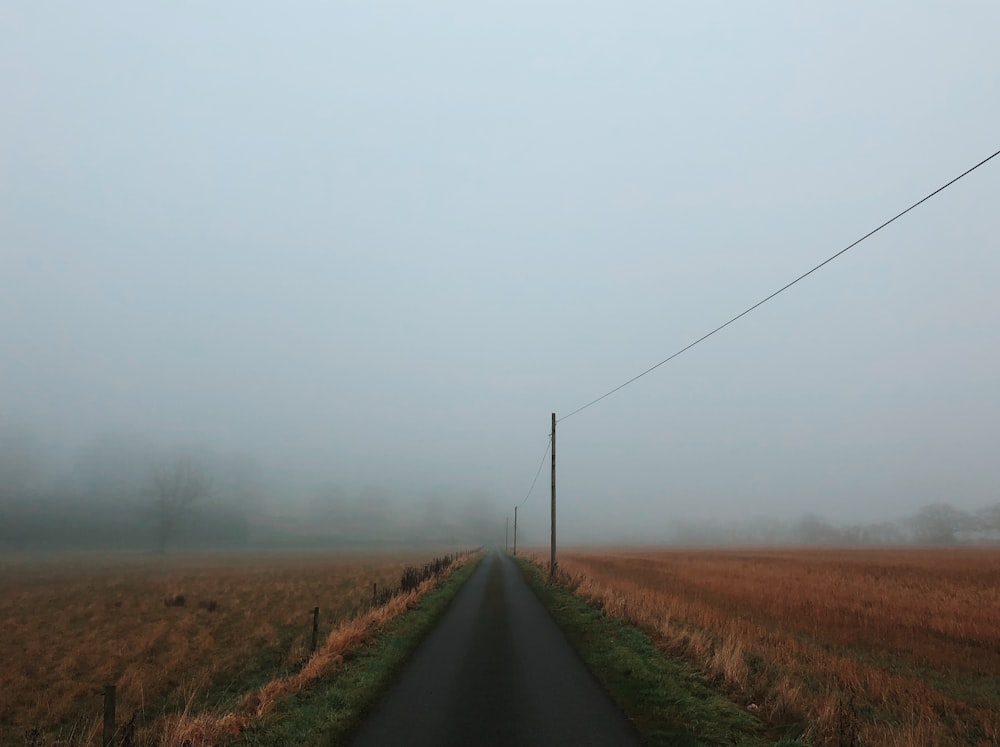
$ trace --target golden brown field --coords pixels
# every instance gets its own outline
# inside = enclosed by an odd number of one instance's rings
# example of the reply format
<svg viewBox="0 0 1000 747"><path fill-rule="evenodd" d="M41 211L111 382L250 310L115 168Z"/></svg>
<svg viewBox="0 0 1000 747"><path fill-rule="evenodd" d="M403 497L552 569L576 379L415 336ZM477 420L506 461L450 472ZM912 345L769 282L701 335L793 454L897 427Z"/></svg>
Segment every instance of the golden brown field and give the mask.
<svg viewBox="0 0 1000 747"><path fill-rule="evenodd" d="M266 713L276 697L300 688L338 663L340 655L403 609L430 585L372 608L372 583L381 588L397 585L404 568L431 560L430 552L391 555L300 554L189 556L83 556L72 558L0 557L0 662L0 744L25 744L30 733L38 744L99 744L103 685L117 684L119 723L134 717L138 733L179 744L186 738L236 733L247 722ZM319 606L319 654L309 659L313 607Z"/></svg>
<svg viewBox="0 0 1000 747"><path fill-rule="evenodd" d="M579 551L559 555L560 576L581 595L602 604L607 612L646 628L665 652L691 660L736 700L758 705L761 718L776 728L797 723L807 725L806 740L816 745L1000 745L1000 549L931 549L769 550L731 550ZM547 563L547 556L538 555L535 562Z"/></svg>

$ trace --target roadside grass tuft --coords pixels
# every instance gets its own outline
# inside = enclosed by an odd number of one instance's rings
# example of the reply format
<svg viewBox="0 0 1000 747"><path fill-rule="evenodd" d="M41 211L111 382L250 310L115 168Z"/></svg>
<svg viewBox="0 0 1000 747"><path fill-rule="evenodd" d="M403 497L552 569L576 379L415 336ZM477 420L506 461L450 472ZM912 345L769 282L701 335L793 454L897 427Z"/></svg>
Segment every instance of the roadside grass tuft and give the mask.
<svg viewBox="0 0 1000 747"><path fill-rule="evenodd" d="M700 672L685 662L665 657L642 631L606 614L598 607L588 603L560 584L549 582L543 571L528 561L516 559L523 575L587 665L635 725L646 744L679 747L738 745L742 747L762 747L767 744L788 747L802 744L794 733L774 742L774 735L766 735L764 726L755 716L728 700L709 686Z"/></svg>

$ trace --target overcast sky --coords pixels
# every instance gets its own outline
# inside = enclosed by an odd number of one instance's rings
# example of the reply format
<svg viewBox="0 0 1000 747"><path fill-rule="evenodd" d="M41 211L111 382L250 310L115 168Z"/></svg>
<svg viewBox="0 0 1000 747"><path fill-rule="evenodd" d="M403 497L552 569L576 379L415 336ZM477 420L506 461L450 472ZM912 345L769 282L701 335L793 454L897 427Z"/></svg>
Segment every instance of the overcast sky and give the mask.
<svg viewBox="0 0 1000 747"><path fill-rule="evenodd" d="M69 453L99 433L118 432L256 454L264 465L313 482L388 486L401 501L440 485L488 496L502 515L523 499L546 444L550 413L566 414L674 352L800 274L1000 147L1000 6L995 2L397 2L234 2L0 2L0 420L30 426L49 447ZM762 308L655 372L559 425L560 518L567 537L653 538L674 519L815 512L836 521L889 519L936 500L971 509L1000 499L1000 251L1000 157ZM524 530L542 540L547 530L547 473L521 513Z"/></svg>

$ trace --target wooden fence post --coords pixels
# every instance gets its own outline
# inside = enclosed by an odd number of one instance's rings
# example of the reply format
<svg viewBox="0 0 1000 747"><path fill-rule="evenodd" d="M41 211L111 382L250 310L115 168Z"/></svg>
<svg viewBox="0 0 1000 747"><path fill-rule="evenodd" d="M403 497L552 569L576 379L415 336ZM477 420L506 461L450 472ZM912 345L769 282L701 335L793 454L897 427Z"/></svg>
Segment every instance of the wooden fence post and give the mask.
<svg viewBox="0 0 1000 747"><path fill-rule="evenodd" d="M114 742L116 713L116 685L104 685L104 715L103 724L102 747L112 747Z"/></svg>
<svg viewBox="0 0 1000 747"><path fill-rule="evenodd" d="M319 606L314 607L313 614L312 639L311 642L311 650L314 654L317 648L318 632L318 628Z"/></svg>

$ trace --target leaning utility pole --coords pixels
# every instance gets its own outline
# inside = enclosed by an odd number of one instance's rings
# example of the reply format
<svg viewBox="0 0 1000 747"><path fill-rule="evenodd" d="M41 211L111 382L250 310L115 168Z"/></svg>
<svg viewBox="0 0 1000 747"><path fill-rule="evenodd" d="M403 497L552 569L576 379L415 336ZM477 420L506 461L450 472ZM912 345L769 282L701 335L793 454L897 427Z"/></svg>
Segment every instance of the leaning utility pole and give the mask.
<svg viewBox="0 0 1000 747"><path fill-rule="evenodd" d="M550 575L555 576L557 563L556 558L556 421L556 414L552 412L551 417L551 521L550 571Z"/></svg>
<svg viewBox="0 0 1000 747"><path fill-rule="evenodd" d="M517 540L517 513L518 507L515 505L514 529L513 540L513 555L516 556Z"/></svg>

